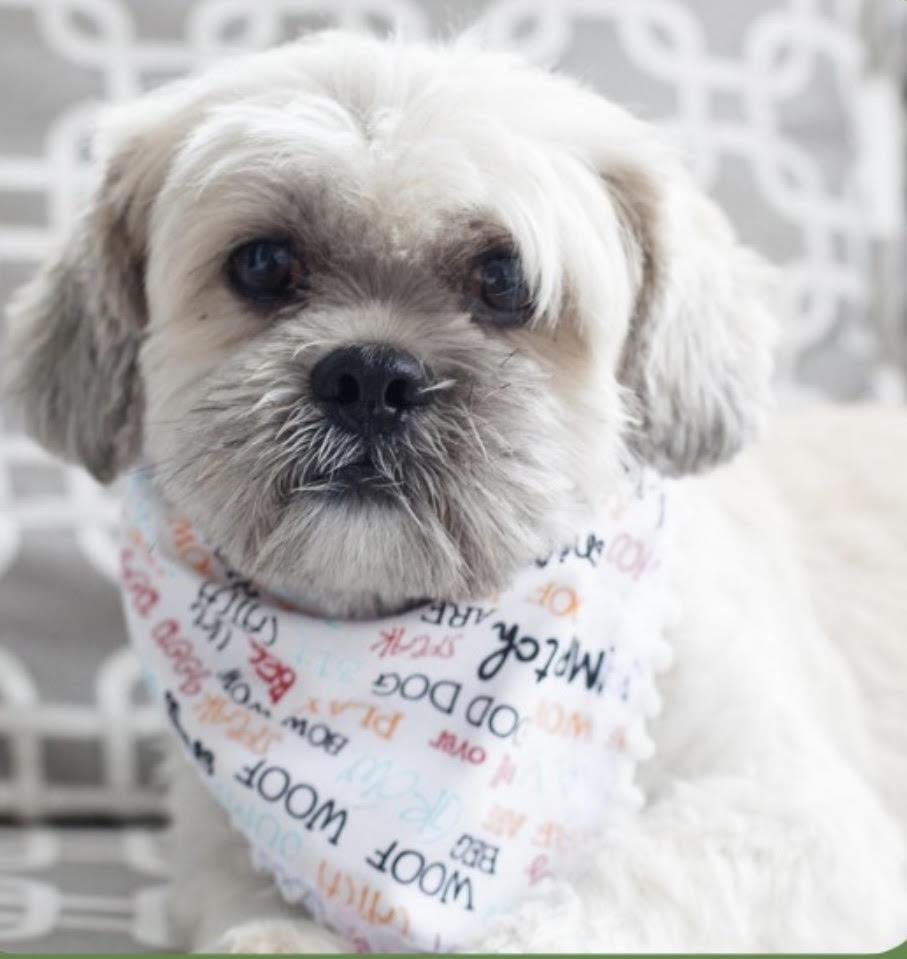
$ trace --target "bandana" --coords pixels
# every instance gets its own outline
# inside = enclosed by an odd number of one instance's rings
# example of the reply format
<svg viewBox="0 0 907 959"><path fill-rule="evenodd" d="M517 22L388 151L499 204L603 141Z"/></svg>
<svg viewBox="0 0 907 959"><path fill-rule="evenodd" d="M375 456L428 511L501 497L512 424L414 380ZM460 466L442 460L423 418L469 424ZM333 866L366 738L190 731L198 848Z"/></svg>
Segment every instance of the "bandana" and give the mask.
<svg viewBox="0 0 907 959"><path fill-rule="evenodd" d="M573 850L642 800L633 783L635 764L652 749L643 726L658 702L653 678L669 654L663 639L667 485L654 474L643 472L566 546L531 563L501 594L469 602L435 601L386 619L341 623L305 615L232 569L218 550L156 495L149 473L140 470L128 480L121 581L129 626L152 696L162 703L172 730L209 791L248 840L255 866L272 874L283 895L364 951L450 951L469 947L494 919L515 908L533 886L561 870Z"/></svg>

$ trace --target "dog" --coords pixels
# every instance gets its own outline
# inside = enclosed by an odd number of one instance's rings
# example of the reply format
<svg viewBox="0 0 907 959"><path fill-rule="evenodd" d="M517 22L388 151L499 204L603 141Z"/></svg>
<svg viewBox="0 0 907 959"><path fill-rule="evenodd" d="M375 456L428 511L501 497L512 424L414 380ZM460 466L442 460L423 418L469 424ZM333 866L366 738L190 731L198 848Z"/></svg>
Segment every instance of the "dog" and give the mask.
<svg viewBox="0 0 907 959"><path fill-rule="evenodd" d="M11 304L10 386L33 435L104 482L148 463L164 496L215 542L234 568L313 616L353 622L391 616L431 597L464 600L504 590L520 568L564 541L580 517L618 486L629 463L658 472L677 491L671 579L683 611L669 633L675 663L659 684L664 708L650 727L655 756L638 771L647 806L599 836L569 872L541 884L472 944L484 951L877 950L907 936L904 812L907 807L907 599L906 427L902 413L859 410L791 416L754 447L770 407L775 322L771 270L736 241L729 224L651 127L579 84L466 38L434 47L331 31L228 63L112 112L100 133L101 176L79 225ZM349 951L355 944L283 900L187 763L173 766L173 921L179 943L197 950L248 953Z"/></svg>

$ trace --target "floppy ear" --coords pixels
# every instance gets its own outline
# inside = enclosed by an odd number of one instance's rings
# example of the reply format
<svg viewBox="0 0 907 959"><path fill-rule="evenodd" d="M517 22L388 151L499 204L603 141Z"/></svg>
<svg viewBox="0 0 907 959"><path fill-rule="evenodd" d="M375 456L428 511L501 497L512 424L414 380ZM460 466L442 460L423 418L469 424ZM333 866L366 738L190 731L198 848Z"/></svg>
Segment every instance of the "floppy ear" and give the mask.
<svg viewBox="0 0 907 959"><path fill-rule="evenodd" d="M739 245L726 218L681 170L650 172L628 166L605 174L626 230L631 256L638 266L639 280L635 311L620 362L619 379L629 392L636 426L628 442L641 458L670 476L693 472L724 462L755 436L769 405L775 325L769 309L770 269L755 254Z"/></svg>
<svg viewBox="0 0 907 959"><path fill-rule="evenodd" d="M8 310L10 333L7 381L11 399L21 412L28 430L51 451L85 466L99 481L111 481L138 453L141 441L142 390L136 365L146 320L144 273L147 215L156 187L153 166L139 144L135 142L115 154L91 203L70 234L32 280L15 295Z"/></svg>

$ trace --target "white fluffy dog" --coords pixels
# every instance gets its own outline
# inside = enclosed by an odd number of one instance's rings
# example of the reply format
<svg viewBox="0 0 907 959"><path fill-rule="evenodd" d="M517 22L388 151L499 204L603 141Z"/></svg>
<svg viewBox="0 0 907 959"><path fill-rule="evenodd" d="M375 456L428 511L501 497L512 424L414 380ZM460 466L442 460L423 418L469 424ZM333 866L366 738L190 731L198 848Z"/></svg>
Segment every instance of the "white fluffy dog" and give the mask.
<svg viewBox="0 0 907 959"><path fill-rule="evenodd" d="M767 406L773 324L764 303L765 273L647 125L565 78L463 42L434 49L332 32L236 62L146 98L113 116L106 129L104 178L79 227L11 308L13 383L34 434L106 482L141 460L154 467L162 493L205 531L238 569L322 617L360 619L393 613L425 597L471 598L505 587L516 570L568 535L573 517L608 494L631 459L678 478L676 548L670 573L684 601L651 759L641 770L645 809L605 832L570 874L545 885L476 945L489 950L876 950L907 937L907 588L907 430L903 414L857 411L791 419L763 446L721 467L754 437ZM351 947L282 900L272 883L252 868L244 843L186 766L174 783L174 920L183 944L236 952L306 952ZM319 387L319 363L361 343L384 345L354 362L392 365L396 390L365 428L335 405L354 379Z"/></svg>

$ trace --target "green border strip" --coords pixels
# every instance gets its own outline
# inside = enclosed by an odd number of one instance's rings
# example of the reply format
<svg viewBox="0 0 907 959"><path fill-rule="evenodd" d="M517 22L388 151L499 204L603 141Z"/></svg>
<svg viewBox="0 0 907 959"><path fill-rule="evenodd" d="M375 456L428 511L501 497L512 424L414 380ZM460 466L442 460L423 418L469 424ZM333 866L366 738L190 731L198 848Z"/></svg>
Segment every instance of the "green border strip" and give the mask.
<svg viewBox="0 0 907 959"><path fill-rule="evenodd" d="M645 954L601 953L532 953L533 959L576 959L592 956L607 956L616 959L639 959L639 955L646 955L647 959L703 959L714 956L725 956L729 959L812 959L860 959L865 956L876 956L894 959L907 959L907 941L882 953L740 953L731 954L715 953L701 954L691 953L679 954L653 953ZM55 953L51 954L37 953L21 954L0 951L0 955L14 959L32 959L36 956L42 956L48 959L121 959L170 959L180 953L131 953L127 954ZM416 955L436 957L437 953L418 953L380 954L392 959L413 959ZM492 959L495 954L471 953L473 956ZM212 959L230 959L228 955L211 954ZM360 954L346 954L353 959L358 959ZM307 954L332 956L336 959L337 954ZM523 955L519 954L498 954L503 955Z"/></svg>

